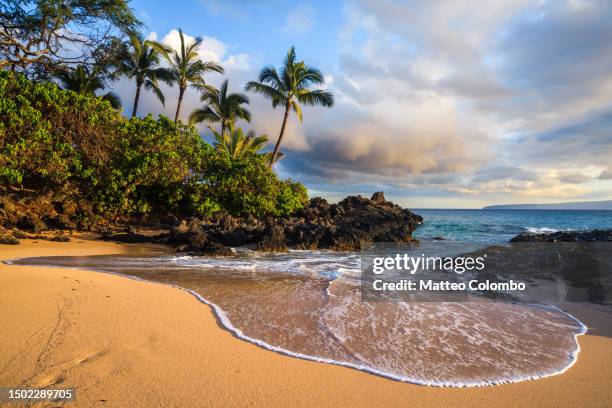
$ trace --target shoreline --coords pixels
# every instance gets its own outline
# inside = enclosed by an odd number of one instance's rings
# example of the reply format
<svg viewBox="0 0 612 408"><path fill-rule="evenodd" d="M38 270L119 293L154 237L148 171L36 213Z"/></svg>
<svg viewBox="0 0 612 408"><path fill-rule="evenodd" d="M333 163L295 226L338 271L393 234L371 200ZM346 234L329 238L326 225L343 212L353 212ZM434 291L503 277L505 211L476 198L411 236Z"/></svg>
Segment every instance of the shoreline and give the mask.
<svg viewBox="0 0 612 408"><path fill-rule="evenodd" d="M196 380L209 371L200 369L197 359L188 358L182 354L187 351L188 357L197 352L199 347L211 348L207 341L217 344L221 342L224 346L214 352L228 358L228 347L233 351L240 350L239 354L245 353L251 356L234 367L240 370L240 366L246 366L254 374L245 378L231 378L229 389L215 388L215 395L224 394L221 399L208 401L212 405L226 405L235 398L226 395L235 389L254 392L252 383L261 377L266 378L264 386L276 391L287 390L287 403L294 405L306 405L307 401L304 387L294 382L307 384L320 392L313 392L309 398L318 397L320 405L330 405L333 400L340 401L344 404L353 400L357 406L364 406L383 401L391 405L401 404L409 399L422 401L421 405L436 404L445 399L448 403L460 405L473 404L477 401L496 400L495 404L499 404L498 396L513 394L516 399L507 402L509 406L525 406L525 388L531 389L531 398L539 395L542 399L537 404L564 406L564 401L569 406L578 404L576 399L572 404L571 400L581 394L574 392L567 395L567 400L553 398L563 394L567 387L579 386L588 388L598 384L605 386L597 393L587 393L590 406L604 406L612 395L605 383L605 378L586 378L582 371L590 372L599 370L604 364L603 375L612 367L612 345L609 315L605 325L601 320L602 318L596 308L582 305L568 305L577 311L579 315L572 313L576 318L595 328L595 332L581 337L578 341L581 357L566 369L564 375L556 375L536 380L488 387L466 388L456 388L424 387L408 383L395 381L358 370L349 370L337 365L317 363L268 351L238 338L219 326L220 315L203 311L201 303L206 301L194 292L184 288L180 291L175 291L176 286L148 285L146 288L142 286L155 282L132 279L123 279L124 275L104 273L86 270L76 269L16 266L2 264L0 268L0 303L4 303L7 296L6 289L12 286L5 283L8 276L16 282L23 284L25 279L32 286L30 290L45 290L39 286L45 281L63 279L57 275L75 277L102 285L108 290L119 287L123 290L129 290L141 301L148 304L152 301L157 307L157 311L141 310L144 321L138 322L139 332L147 333L150 329L151 318L158 314L165 315L164 310L173 305L168 299L163 305L156 296L162 293L172 292L171 298L182 305L179 309L180 315L192 315L193 319L186 325L191 326L206 323L210 337L190 336L187 329L181 325L174 327L176 331L166 331L163 335L168 341L164 345L165 353L153 360L163 366L172 367L177 360L182 361L196 375L190 378L166 379L181 388L192 388L199 389L203 385L212 381L211 376L227 376L233 365L227 366L224 361L204 380ZM118 244L96 241L77 240L70 243L55 243L44 241L35 244L29 241L15 247L0 247L0 259L5 260L19 256L12 256L27 253L26 257L56 255L96 255L150 250L151 246ZM119 352L125 350L125 343L117 339L118 333L106 333L105 337L115 342L116 347L103 352L98 361L91 363L98 366L103 365L103 360L110 360L121 367L118 361L129 358ZM138 380L142 380L142 369L152 362L132 365L122 376L127 381L136 381L140 393L147 391ZM0 348L0 366L5 366L11 351L19 350L19 339L6 338ZM65 298L77 290L71 287L69 292L60 290L44 302L37 299L29 299L31 304L26 307L45 309L41 303L48 305L58 302L58 298ZM123 316L118 323L124 324L130 314L118 313L116 309L125 311L125 306L117 302L108 301L114 297L109 295L103 308L117 317ZM76 375L73 368L66 368L65 373L64 384L70 384L70 379L77 387L77 396L80 388L77 384L83 383L83 375L88 377L92 374L83 373ZM53 370L59 364L51 364L47 366L35 367L29 381ZM59 348L46 351L50 360L65 361L67 356ZM0 376L0 386L17 385L7 381L19 379L23 381L25 377L10 374ZM8 311L7 316L1 317L5 327L16 326L15 320L10 318L11 304L6 303L3 308ZM183 396L179 399L164 400L164 402L173 401L179 405L192 406L187 401L202 396L201 392L189 397ZM190 339L194 342L186 344L186 350L179 350L172 346L176 344L179 335ZM28 302L18 290L18 285L13 285L13 296L18 300L17 307ZM91 332L86 331L75 337L86 344L92 341ZM89 310L90 314L83 318L73 317L73 325L86 324L81 319L89 320L92 311L83 306L81 312ZM597 359L598 368L588 362L590 356L596 352L605 356ZM242 399L243 404L249 401L255 405L266 405L267 399ZM280 371L268 370L269 365L279 365L286 368ZM142 336L137 335L129 339L133 343L142 343ZM111 399L125 401L126 395L119 393ZM258 366L253 366L254 361L262 364L265 369L260 372ZM602 331L608 331L604 338L596 334ZM109 384L113 381L97 378L101 382ZM117 354L118 360L110 359L110 354ZM556 390L548 389L556 385L562 387ZM598 324L591 324L590 320L600 320ZM85 383L85 389L80 395L87 392L88 388ZM154 394L161 394L158 386ZM164 399L157 395L157 402ZM95 332L97 328L93 325L91 329ZM593 342L602 344L589 346ZM326 378L332 374L334 380ZM353 398L346 395L348 390ZM196 302L194 296L201 298ZM104 326L113 322L104 322ZM177 354L184 357L177 359ZM47 271L46 276L41 273ZM97 307L101 308L97 300ZM583 399L581 403L588 402Z"/></svg>
<svg viewBox="0 0 612 408"><path fill-rule="evenodd" d="M366 373L390 380L413 385L442 388L481 388L537 380L563 374L567 372L578 360L581 349L578 338L588 332L588 326L574 316L559 307L552 305L542 305L530 304L524 306L529 307L555 310L575 321L580 326L580 331L574 334L575 349L568 356L568 362L566 366L557 371L539 373L534 375L518 377L502 380L491 380L487 382L475 383L428 382L383 371L373 367L341 361L319 356L301 353L270 344L265 341L246 334L232 323L225 310L220 306L194 290L175 284L145 279L140 277L102 269L59 266L46 266L42 267L62 269L73 269L113 275L128 279L165 286L183 291L191 295L203 304L209 307L217 320L220 327L229 332L236 338L257 346L265 350L274 352L282 355L307 361L334 365L351 369ZM24 267L29 266L16 264L13 261L26 258L0 260L2 263Z"/></svg>

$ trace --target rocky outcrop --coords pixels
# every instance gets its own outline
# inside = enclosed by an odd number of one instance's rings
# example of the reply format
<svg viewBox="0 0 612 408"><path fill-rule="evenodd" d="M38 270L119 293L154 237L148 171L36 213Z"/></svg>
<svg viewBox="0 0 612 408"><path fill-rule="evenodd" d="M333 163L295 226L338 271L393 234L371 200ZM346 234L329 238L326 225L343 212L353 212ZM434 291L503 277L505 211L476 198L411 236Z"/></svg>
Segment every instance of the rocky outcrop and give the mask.
<svg viewBox="0 0 612 408"><path fill-rule="evenodd" d="M171 229L167 242L180 250L219 254L221 247L251 246L258 250L280 252L289 248L308 249L358 250L373 242L408 242L415 241L411 234L422 221L421 217L386 200L382 192L377 192L370 199L359 196L349 196L337 204L330 204L322 198L312 198L308 205L292 217L280 218L256 219L252 217L240 218L227 215L215 219L182 221L177 227Z"/></svg>
<svg viewBox="0 0 612 408"><path fill-rule="evenodd" d="M560 231L552 233L541 234L525 233L516 236L511 239L510 242L585 242L612 242L612 229L594 229L596 230L580 231Z"/></svg>
<svg viewBox="0 0 612 408"><path fill-rule="evenodd" d="M251 216L239 217L223 214L207 219L190 218L179 221L174 215L154 216L138 220L106 220L96 215L88 201L78 199L76 193L54 192L3 191L0 195L0 232L7 231L4 241L8 243L16 239L36 238L41 239L66 240L64 236L53 237L39 234L47 230L80 230L101 232L103 239L131 243L160 243L172 245L180 251L185 251L216 255L231 255L233 247L246 246L262 251L283 252L290 248L305 249L358 250L374 242L413 242L412 233L422 221L421 217L386 200L382 192L375 193L370 199L359 196L350 196L334 205L321 198L312 198L308 205L290 217L255 218ZM155 235L138 233L131 225L149 226L156 230L165 230L170 232Z"/></svg>
<svg viewBox="0 0 612 408"><path fill-rule="evenodd" d="M76 192L69 193L59 192L44 192L24 190L13 191L9 190L0 190L0 226L8 229L15 228L35 234L49 230L90 230L101 220L95 216L91 205L88 201L77 198Z"/></svg>
<svg viewBox="0 0 612 408"><path fill-rule="evenodd" d="M56 231L53 235L43 235L39 234L37 235L29 234L25 232L18 229L8 230L0 227L0 245L17 245L20 243L19 239L43 240L59 242L69 242L70 238Z"/></svg>

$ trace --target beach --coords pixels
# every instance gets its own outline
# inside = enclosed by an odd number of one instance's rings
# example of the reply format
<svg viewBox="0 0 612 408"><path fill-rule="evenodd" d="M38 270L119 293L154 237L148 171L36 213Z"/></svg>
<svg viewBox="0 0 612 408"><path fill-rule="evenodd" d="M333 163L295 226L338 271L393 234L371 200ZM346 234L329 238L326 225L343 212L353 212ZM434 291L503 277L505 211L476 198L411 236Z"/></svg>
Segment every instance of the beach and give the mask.
<svg viewBox="0 0 612 408"><path fill-rule="evenodd" d="M420 386L391 380L349 368L303 360L275 353L239 339L223 328L212 310L189 292L170 286L130 279L120 276L86 270L8 265L0 265L0 327L4 328L0 341L0 387L75 387L76 401L65 406L147 407L158 406L451 406L565 407L576 406L605 407L612 400L609 373L612 368L612 316L609 310L586 304L566 304L563 308L589 327L588 334L578 337L581 349L576 363L563 374L537 380L504 385L462 389ZM73 236L69 243L25 240L18 246L0 246L0 260L37 256L125 254L167 251L164 247L103 242Z"/></svg>

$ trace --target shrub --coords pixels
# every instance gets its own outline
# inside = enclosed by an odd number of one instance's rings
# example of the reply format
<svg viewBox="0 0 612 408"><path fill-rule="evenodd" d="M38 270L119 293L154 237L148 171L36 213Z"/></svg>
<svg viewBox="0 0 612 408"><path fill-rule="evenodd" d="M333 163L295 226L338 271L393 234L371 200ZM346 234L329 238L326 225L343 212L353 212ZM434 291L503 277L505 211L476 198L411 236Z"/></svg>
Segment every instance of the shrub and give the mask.
<svg viewBox="0 0 612 408"><path fill-rule="evenodd" d="M118 152L109 163L111 170L106 176L104 189L99 190L97 200L105 205L107 211L117 210L128 213L145 214L155 208L167 211L175 211L185 196L187 187L194 169L201 166L200 162L212 154L212 148L199 137L194 128L176 124L162 115L156 120L148 116L142 119L134 118L123 122L117 133L117 144Z"/></svg>
<svg viewBox="0 0 612 408"><path fill-rule="evenodd" d="M199 197L206 197L210 203L214 203L214 208L220 208L234 215L244 215L251 214L257 216L277 215L275 216L287 215L304 206L307 201L306 189L298 183L280 181L274 173L269 170L266 156L255 154L232 159L225 155L216 155L207 162L198 182L200 189ZM210 204L206 208L213 208Z"/></svg>
<svg viewBox="0 0 612 408"><path fill-rule="evenodd" d="M280 190L277 199L277 207L279 215L290 215L308 204L308 194L306 188L300 183L289 180L280 182Z"/></svg>
<svg viewBox="0 0 612 408"><path fill-rule="evenodd" d="M0 72L0 181L9 184L42 185L61 185L72 177L89 178L95 174L94 169L103 165L110 157L113 147L115 129L122 120L121 115L111 107L109 103L98 98L87 97L71 92L60 90L56 85L49 83L36 83L26 80L24 76L6 72Z"/></svg>
<svg viewBox="0 0 612 408"><path fill-rule="evenodd" d="M206 216L222 211L237 215L289 215L307 203L306 189L299 183L281 180L268 168L266 158L260 154L246 154L237 159L220 154L197 134L195 128L175 123L164 116L126 119L101 98L81 95L60 89L52 83L37 83L29 81L22 75L4 71L0 75L0 186L11 185L35 190L43 187L47 190L77 190L80 196L90 201L97 214L113 216L142 215L153 212L170 212L181 215L195 214Z"/></svg>

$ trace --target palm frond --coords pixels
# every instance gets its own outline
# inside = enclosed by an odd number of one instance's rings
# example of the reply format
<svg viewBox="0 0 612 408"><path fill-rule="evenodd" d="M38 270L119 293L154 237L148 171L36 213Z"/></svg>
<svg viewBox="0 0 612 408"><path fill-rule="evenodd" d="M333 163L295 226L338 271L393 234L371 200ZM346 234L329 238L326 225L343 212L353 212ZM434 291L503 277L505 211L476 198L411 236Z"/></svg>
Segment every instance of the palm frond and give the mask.
<svg viewBox="0 0 612 408"><path fill-rule="evenodd" d="M251 120L251 115L250 111L243 107L239 106L235 108L235 112L234 114L236 119L241 119L247 121L245 122L250 122Z"/></svg>
<svg viewBox="0 0 612 408"><path fill-rule="evenodd" d="M303 120L303 115L302 110L300 104L296 101L292 101L291 106L294 111L296 114L300 122L301 124Z"/></svg>
<svg viewBox="0 0 612 408"><path fill-rule="evenodd" d="M121 101L119 97L119 96L112 92L108 92L102 96L102 99L106 100L110 103L112 107L116 109L120 109L121 107Z"/></svg>
<svg viewBox="0 0 612 408"><path fill-rule="evenodd" d="M298 84L300 88L307 88L313 85L322 85L325 83L323 74L319 70L314 68L308 67L302 71L297 79Z"/></svg>
<svg viewBox="0 0 612 408"><path fill-rule="evenodd" d="M267 83L278 89L286 90L283 82L280 78L276 70L273 66L265 66L260 72L258 80L262 83Z"/></svg>
<svg viewBox="0 0 612 408"><path fill-rule="evenodd" d="M334 104L334 98L332 93L328 91L324 90L304 90L296 96L299 102L310 106L314 106L319 105L327 107L332 107Z"/></svg>
<svg viewBox="0 0 612 408"><path fill-rule="evenodd" d="M189 119L190 124L200 123L205 121L208 122L219 122L221 119L217 113L209 106L204 106L204 107L196 109L190 114Z"/></svg>
<svg viewBox="0 0 612 408"><path fill-rule="evenodd" d="M164 107L165 105L165 97L163 94L156 81L149 79L147 79L144 84L145 88L146 89L152 91L160 101Z"/></svg>
<svg viewBox="0 0 612 408"><path fill-rule="evenodd" d="M261 95L269 99L271 99L273 107L275 107L285 102L286 98L284 94L279 90L269 85L253 81L249 81L244 89Z"/></svg>

